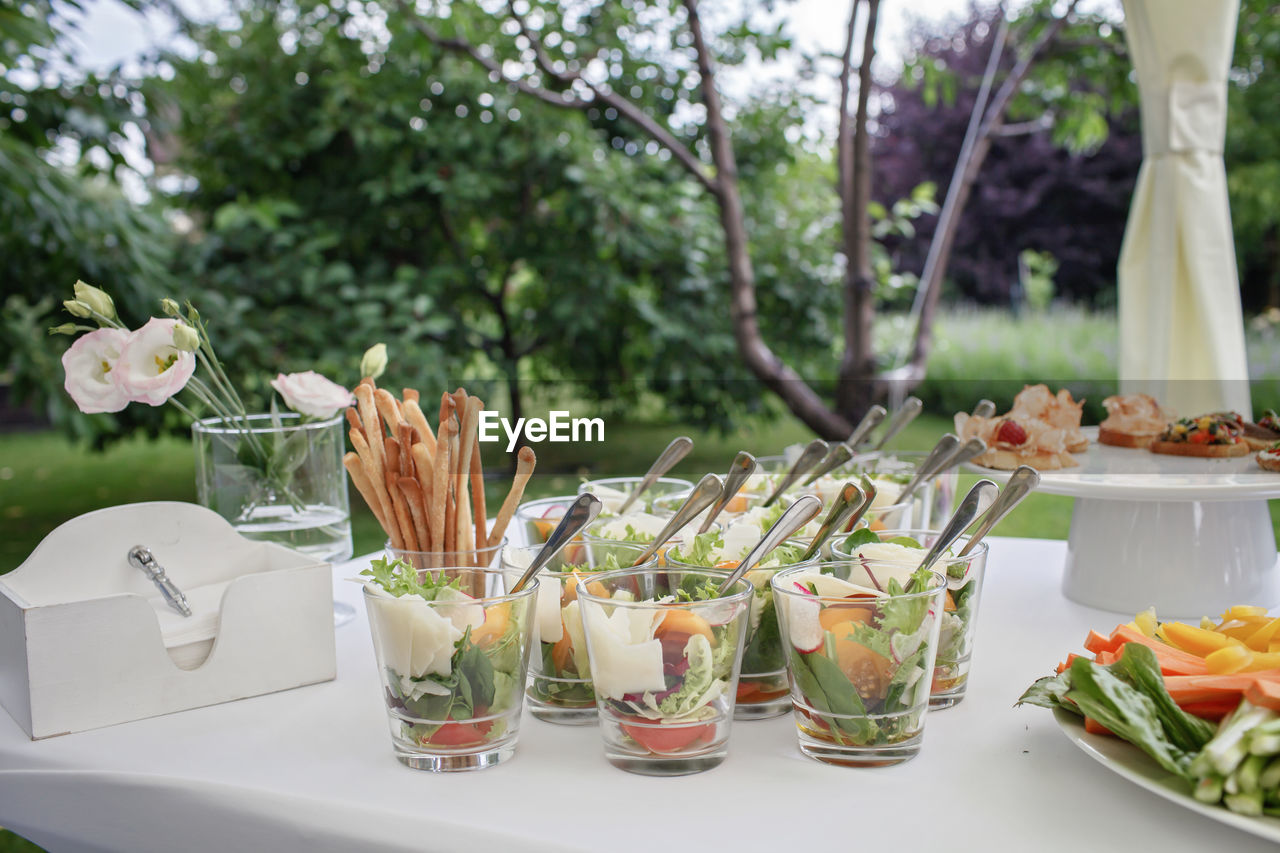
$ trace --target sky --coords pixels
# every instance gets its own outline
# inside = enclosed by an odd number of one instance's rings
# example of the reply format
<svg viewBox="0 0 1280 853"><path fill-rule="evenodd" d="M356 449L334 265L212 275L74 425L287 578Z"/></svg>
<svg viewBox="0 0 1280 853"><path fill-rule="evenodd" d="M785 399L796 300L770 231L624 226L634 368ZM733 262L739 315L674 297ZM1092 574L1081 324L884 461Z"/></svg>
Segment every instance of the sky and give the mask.
<svg viewBox="0 0 1280 853"><path fill-rule="evenodd" d="M95 68L105 68L127 60L154 46L166 44L171 39L171 29L159 16L148 20L115 0L86 0L87 14L81 25L82 63ZM841 48L851 0L794 0L781 6L787 13L795 37L803 44L838 52ZM888 59L899 57L912 19L916 17L931 20L962 13L969 7L969 0L893 0L881 6L877 50ZM218 0L180 0L181 7L197 18L210 18L225 6Z"/></svg>

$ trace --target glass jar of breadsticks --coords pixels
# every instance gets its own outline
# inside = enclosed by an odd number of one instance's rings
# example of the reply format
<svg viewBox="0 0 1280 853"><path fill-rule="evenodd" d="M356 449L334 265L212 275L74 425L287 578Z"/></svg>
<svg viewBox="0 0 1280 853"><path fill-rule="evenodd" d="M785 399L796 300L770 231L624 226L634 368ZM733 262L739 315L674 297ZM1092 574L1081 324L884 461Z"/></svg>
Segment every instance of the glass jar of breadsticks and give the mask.
<svg viewBox="0 0 1280 853"><path fill-rule="evenodd" d="M515 473L510 490L490 525L477 432L484 401L462 390L442 393L434 430L417 392L406 388L400 398L366 378L355 389L356 406L346 409L352 451L344 455L344 463L353 483L387 535L387 551L422 570L466 566L493 566L508 527L533 472L537 458L531 448L523 447L518 453ZM471 590L471 595L483 595L486 590ZM470 573L472 578L484 577L482 573Z"/></svg>

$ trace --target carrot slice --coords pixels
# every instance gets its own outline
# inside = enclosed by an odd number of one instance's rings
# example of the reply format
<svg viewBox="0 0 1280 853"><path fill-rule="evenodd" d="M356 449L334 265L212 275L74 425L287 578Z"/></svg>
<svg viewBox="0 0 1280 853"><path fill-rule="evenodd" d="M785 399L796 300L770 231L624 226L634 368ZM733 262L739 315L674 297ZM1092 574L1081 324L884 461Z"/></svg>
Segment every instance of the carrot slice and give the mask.
<svg viewBox="0 0 1280 853"><path fill-rule="evenodd" d="M1244 698L1254 705L1267 708L1274 711L1280 712L1280 680L1259 678L1254 680L1244 691Z"/></svg>
<svg viewBox="0 0 1280 853"><path fill-rule="evenodd" d="M1135 629L1122 625L1116 628L1111 637L1119 645L1128 642L1138 642L1151 648L1155 653L1163 675L1187 676L1207 673L1207 668L1202 658L1152 638L1147 637Z"/></svg>
<svg viewBox="0 0 1280 853"><path fill-rule="evenodd" d="M1083 645L1086 650L1096 655L1104 651L1114 651L1117 644L1113 642L1110 638L1091 629Z"/></svg>
<svg viewBox="0 0 1280 853"><path fill-rule="evenodd" d="M1085 731L1092 734L1114 736L1112 732L1090 717L1085 716Z"/></svg>

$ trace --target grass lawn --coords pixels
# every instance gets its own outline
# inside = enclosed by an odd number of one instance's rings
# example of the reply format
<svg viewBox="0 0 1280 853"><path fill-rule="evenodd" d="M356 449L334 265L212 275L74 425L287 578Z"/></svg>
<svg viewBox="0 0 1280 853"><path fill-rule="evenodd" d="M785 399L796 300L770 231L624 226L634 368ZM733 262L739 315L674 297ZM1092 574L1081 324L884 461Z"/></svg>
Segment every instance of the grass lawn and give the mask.
<svg viewBox="0 0 1280 853"><path fill-rule="evenodd" d="M9 434L0 439L0 574L17 567L46 534L64 521L91 510L126 503L155 500L194 501L194 461L189 440L169 437L155 441L127 440L99 454L74 446L57 433ZM677 431L666 424L607 423L606 441L596 444L544 444L537 446L538 466L525 495L529 498L574 493L582 478L642 473ZM689 432L695 443L694 451L671 472L695 480L707 471L724 472L736 451L746 448L759 455L778 453L787 445L809 439L806 429L795 422L760 425L731 436ZM1064 539L1068 529L1071 499L1035 495L1004 522L1000 534ZM377 550L384 540L379 527L358 497L353 498L353 524L356 554ZM950 425L943 417L922 416L895 443L900 449L927 449ZM506 479L499 468L506 456L501 445L486 445L486 470L491 474L486 496L490 507L495 509L505 496Z"/></svg>

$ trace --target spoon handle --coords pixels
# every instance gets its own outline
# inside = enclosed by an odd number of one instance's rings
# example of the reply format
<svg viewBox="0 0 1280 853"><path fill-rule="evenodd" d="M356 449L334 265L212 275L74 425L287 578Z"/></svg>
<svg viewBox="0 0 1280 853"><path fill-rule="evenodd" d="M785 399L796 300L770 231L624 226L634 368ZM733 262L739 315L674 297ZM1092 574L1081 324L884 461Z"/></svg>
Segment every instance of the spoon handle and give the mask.
<svg viewBox="0 0 1280 853"><path fill-rule="evenodd" d="M757 469L757 461L753 455L745 451L741 451L737 454L725 479L722 493L719 500L715 503L698 530L699 534L706 532L714 521Z"/></svg>
<svg viewBox="0 0 1280 853"><path fill-rule="evenodd" d="M806 446L792 468L775 489L768 499L764 502L763 506L769 507L806 472L826 456L829 450L828 443L820 439L815 439Z"/></svg>
<svg viewBox="0 0 1280 853"><path fill-rule="evenodd" d="M662 530L633 564L638 566L650 558L678 531L687 524L700 512L713 504L723 494L723 486L719 476L708 472L696 485L685 502L677 511Z"/></svg>
<svg viewBox="0 0 1280 853"><path fill-rule="evenodd" d="M913 396L907 398L889 421L884 433L873 449L878 452L885 447L887 443L907 426L921 413L923 405L920 399Z"/></svg>
<svg viewBox="0 0 1280 853"><path fill-rule="evenodd" d="M960 444L959 438L951 433L947 433L938 442L930 453L918 466L915 474L907 484L897 498L897 502L903 503L907 501L921 484L934 476L935 469L943 463L954 451Z"/></svg>
<svg viewBox="0 0 1280 853"><path fill-rule="evenodd" d="M817 555L823 545L835 531L842 529L852 514L862 506L865 501L864 493L854 483L850 482L843 485L836 497L829 513L801 558L801 563Z"/></svg>
<svg viewBox="0 0 1280 853"><path fill-rule="evenodd" d="M805 486L810 485L827 473L841 466L853 458L854 452L849 445L842 443L836 443L831 449L824 460L818 465L804 482Z"/></svg>
<svg viewBox="0 0 1280 853"><path fill-rule="evenodd" d="M976 417L989 418L995 414L996 410L996 405L993 401L984 398L976 405L971 414L972 417Z"/></svg>
<svg viewBox="0 0 1280 853"><path fill-rule="evenodd" d="M719 587L718 594L722 595L768 554L812 519L821 510L822 502L814 495L803 495L794 502L765 534L757 544L740 562L738 566Z"/></svg>
<svg viewBox="0 0 1280 853"><path fill-rule="evenodd" d="M936 476L971 460L984 453L987 449L986 443L980 438L974 437L957 447L931 476Z"/></svg>
<svg viewBox="0 0 1280 853"><path fill-rule="evenodd" d="M998 492L998 486L991 480L983 479L974 485L967 494L921 563L919 568L930 568L970 524L983 508L993 500Z"/></svg>
<svg viewBox="0 0 1280 853"><path fill-rule="evenodd" d="M588 493L578 496L540 550L524 573L512 588L508 590L508 594L517 593L575 537L598 516L602 506L601 501L592 494Z"/></svg>
<svg viewBox="0 0 1280 853"><path fill-rule="evenodd" d="M864 442L872 431L886 418L887 411L884 407L877 404L870 407L862 419L844 443L855 453L858 446Z"/></svg>
<svg viewBox="0 0 1280 853"><path fill-rule="evenodd" d="M693 440L686 436L679 436L673 440L655 461L636 488L626 499L617 511L616 515L623 515L626 511L637 498L691 451L693 446Z"/></svg>
<svg viewBox="0 0 1280 853"><path fill-rule="evenodd" d="M967 555L976 545L983 538L1027 496L1037 487L1041 477L1035 469L1024 465L1015 470L996 500L980 520L976 529L957 556L963 557Z"/></svg>

